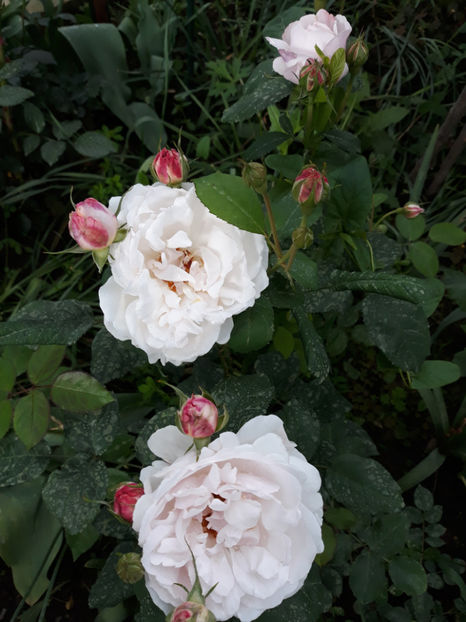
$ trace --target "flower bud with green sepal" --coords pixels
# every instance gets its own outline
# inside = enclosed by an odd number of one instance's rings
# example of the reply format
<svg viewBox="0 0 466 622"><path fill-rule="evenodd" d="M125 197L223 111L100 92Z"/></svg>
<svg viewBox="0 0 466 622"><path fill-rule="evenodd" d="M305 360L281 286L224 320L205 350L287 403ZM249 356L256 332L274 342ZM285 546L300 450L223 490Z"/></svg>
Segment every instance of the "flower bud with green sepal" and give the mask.
<svg viewBox="0 0 466 622"><path fill-rule="evenodd" d="M141 558L140 554L133 552L122 554L117 563L116 568L117 575L124 583L133 584L138 582L144 575L144 570L141 563Z"/></svg>

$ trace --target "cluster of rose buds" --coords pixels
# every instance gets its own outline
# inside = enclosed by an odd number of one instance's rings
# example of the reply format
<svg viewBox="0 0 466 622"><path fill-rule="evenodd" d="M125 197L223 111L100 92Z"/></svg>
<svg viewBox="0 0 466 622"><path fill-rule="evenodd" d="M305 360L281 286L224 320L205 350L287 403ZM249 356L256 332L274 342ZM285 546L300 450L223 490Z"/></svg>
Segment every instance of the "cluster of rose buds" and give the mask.
<svg viewBox="0 0 466 622"><path fill-rule="evenodd" d="M312 91L316 85L321 86L325 83L328 77L328 73L324 66L323 62L319 59L315 59L309 58L307 62L300 71L300 85L305 88L308 92Z"/></svg>
<svg viewBox="0 0 466 622"><path fill-rule="evenodd" d="M311 210L326 194L329 188L328 181L324 174L317 169L314 165L310 164L303 169L296 178L292 188L292 195L304 211Z"/></svg>

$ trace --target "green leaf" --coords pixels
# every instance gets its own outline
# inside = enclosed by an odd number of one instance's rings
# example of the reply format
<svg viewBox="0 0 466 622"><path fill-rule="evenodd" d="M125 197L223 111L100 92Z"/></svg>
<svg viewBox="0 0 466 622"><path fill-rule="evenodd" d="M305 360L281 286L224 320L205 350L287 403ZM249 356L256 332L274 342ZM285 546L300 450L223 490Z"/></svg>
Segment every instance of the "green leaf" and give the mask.
<svg viewBox="0 0 466 622"><path fill-rule="evenodd" d="M282 326L278 326L274 332L273 339L273 345L274 349L282 355L286 360L290 357L293 352L295 348L295 339L292 333L288 330Z"/></svg>
<svg viewBox="0 0 466 622"><path fill-rule="evenodd" d="M243 96L230 107L225 110L221 120L228 123L235 123L243 121L249 118L255 113L263 111L270 105L279 101L288 95L292 91L293 84L286 80L273 74L272 67L272 61L268 60L261 63L256 67L245 85L245 91Z"/></svg>
<svg viewBox="0 0 466 622"><path fill-rule="evenodd" d="M288 437L297 443L297 448L305 455L308 460L311 459L319 445L320 441L320 423L318 418L310 405L305 400L297 398L292 398L278 414L284 422Z"/></svg>
<svg viewBox="0 0 466 622"><path fill-rule="evenodd" d="M77 152L85 157L96 158L102 158L117 151L115 144L108 138L99 132L89 131L81 135L74 141L73 145Z"/></svg>
<svg viewBox="0 0 466 622"><path fill-rule="evenodd" d="M313 290L318 288L317 266L316 262L311 259L302 251L298 251L296 255L290 270L291 277L305 289Z"/></svg>
<svg viewBox="0 0 466 622"><path fill-rule="evenodd" d="M433 225L429 232L430 239L435 242L454 246L463 244L466 240L466 232L452 223L440 223Z"/></svg>
<svg viewBox="0 0 466 622"><path fill-rule="evenodd" d="M57 140L68 139L79 130L82 126L82 122L80 120L62 121L57 121L57 119L52 129L54 135Z"/></svg>
<svg viewBox="0 0 466 622"><path fill-rule="evenodd" d="M375 555L370 551L363 551L350 566L349 583L352 591L357 600L363 604L367 604L383 598L386 594L387 588L387 583L383 559Z"/></svg>
<svg viewBox="0 0 466 622"><path fill-rule="evenodd" d="M126 104L128 98L130 94L130 90L126 83L128 72L124 42L119 31L112 23L96 23L67 26L59 28L59 32L65 36L79 57L87 73L102 86L102 99L112 112L130 127L132 123L132 116Z"/></svg>
<svg viewBox="0 0 466 622"><path fill-rule="evenodd" d="M274 391L267 377L263 375L256 374L252 375L246 375L239 377L230 377L218 384L212 392L215 403L219 406L225 404L230 416L231 429L238 430L239 427L255 416L267 414L269 405L273 396Z"/></svg>
<svg viewBox="0 0 466 622"><path fill-rule="evenodd" d="M134 622L166 622L166 616L153 602L147 590L144 585L143 590L139 590L139 584L134 586L139 603L139 610L134 618Z"/></svg>
<svg viewBox="0 0 466 622"><path fill-rule="evenodd" d="M430 513L434 505L434 499L432 493L427 489L420 485L415 488L414 494L414 501L417 508L426 513Z"/></svg>
<svg viewBox="0 0 466 622"><path fill-rule="evenodd" d="M302 308L298 307L292 311L297 321L306 356L306 360L309 372L320 382L324 381L328 375L330 370L330 363L322 339L315 329L313 321L309 318L307 313Z"/></svg>
<svg viewBox="0 0 466 622"><path fill-rule="evenodd" d="M358 536L362 538L368 545L371 551L385 558L390 557L399 552L403 549L408 538L410 523L408 516L405 512L398 512L388 514L378 517L372 526L359 532Z"/></svg>
<svg viewBox="0 0 466 622"><path fill-rule="evenodd" d="M49 140L42 144L40 151L41 156L46 163L50 166L56 163L61 156L64 152L67 144L63 141Z"/></svg>
<svg viewBox="0 0 466 622"><path fill-rule="evenodd" d="M56 379L51 390L51 398L58 407L74 412L81 412L98 410L115 399L95 378L83 372L65 372Z"/></svg>
<svg viewBox="0 0 466 622"><path fill-rule="evenodd" d="M5 394L5 396L11 391L15 383L16 375L16 370L12 362L3 355L0 359L0 392Z"/></svg>
<svg viewBox="0 0 466 622"><path fill-rule="evenodd" d="M304 165L304 160L302 156L297 154L290 155L272 154L265 158L265 162L268 167L276 171L281 175L286 178L294 181Z"/></svg>
<svg viewBox="0 0 466 622"><path fill-rule="evenodd" d="M449 296L463 311L466 311L466 274L460 270L448 269L444 269L443 274L443 280Z"/></svg>
<svg viewBox="0 0 466 622"><path fill-rule="evenodd" d="M50 408L49 403L43 392L39 389L35 389L25 396L20 399L15 403L13 425L16 433L20 439L28 449L36 445L44 436L48 429Z"/></svg>
<svg viewBox="0 0 466 622"><path fill-rule="evenodd" d="M70 345L78 340L80 336L86 332L92 324L93 320L89 305L76 301L68 300L55 302L49 301L37 301L27 304L12 316L9 321L0 323L0 345L10 344L21 345L59 344Z"/></svg>
<svg viewBox="0 0 466 622"><path fill-rule="evenodd" d="M0 107L9 107L17 105L21 103L34 95L33 91L22 87L6 85L2 85L4 86L0 86Z"/></svg>
<svg viewBox="0 0 466 622"><path fill-rule="evenodd" d="M31 383L37 385L45 382L51 378L58 368L64 356L65 350L65 346L40 346L32 355L29 361L27 371Z"/></svg>
<svg viewBox="0 0 466 622"><path fill-rule="evenodd" d="M425 219L421 214L415 218L408 219L402 214L397 214L396 219L396 226L402 235L405 239L411 242L419 239L425 230Z"/></svg>
<svg viewBox="0 0 466 622"><path fill-rule="evenodd" d="M92 525L88 525L83 531L77 534L73 535L66 533L66 541L71 551L74 563L81 555L89 550L95 543L99 537L99 533Z"/></svg>
<svg viewBox="0 0 466 622"><path fill-rule="evenodd" d="M15 588L30 606L38 601L49 585L47 575L51 564L60 550L62 540L61 527L57 520L48 512L41 498L43 478L38 478L31 482L0 489L0 531L2 535L0 539L0 555L7 565L11 566Z"/></svg>
<svg viewBox="0 0 466 622"><path fill-rule="evenodd" d="M118 576L116 572L116 566L121 555L130 552L140 552L140 550L135 542L123 542L118 544L108 557L103 568L100 572L96 581L92 587L89 594L89 606L93 608L111 607L116 605L134 593L134 585L123 582Z"/></svg>
<svg viewBox="0 0 466 622"><path fill-rule="evenodd" d="M324 551L316 556L315 561L316 564L321 567L325 565L331 561L334 555L336 546L336 539L335 534L332 528L328 525L325 522L322 526L322 537L324 545Z"/></svg>
<svg viewBox="0 0 466 622"><path fill-rule="evenodd" d="M11 425L13 414L13 406L11 400L2 400L0 403L0 439L4 437L8 431Z"/></svg>
<svg viewBox="0 0 466 622"><path fill-rule="evenodd" d="M270 20L265 26L263 30L263 37L279 38L280 39L285 29L290 23L298 20L307 13L306 8L298 6L292 6L284 10L280 10L277 15ZM269 48L273 53L277 53L276 48Z"/></svg>
<svg viewBox="0 0 466 622"><path fill-rule="evenodd" d="M272 339L274 327L274 314L272 306L269 300L265 297L261 297L255 302L254 306L246 310L234 318L234 325L228 345L233 351L243 353L258 350L268 344Z"/></svg>
<svg viewBox="0 0 466 622"><path fill-rule="evenodd" d="M142 464L151 463L154 459L154 455L147 445L147 441L152 434L159 429L168 425L173 425L176 419L176 408L172 407L166 409L158 412L146 422L143 428L136 439L135 446L136 455Z"/></svg>
<svg viewBox="0 0 466 622"><path fill-rule="evenodd" d="M344 48L338 48L335 53L331 56L329 71L330 69L330 76L329 87L337 83L341 76L345 67L346 61L346 53Z"/></svg>
<svg viewBox="0 0 466 622"><path fill-rule="evenodd" d="M50 447L43 441L28 451L24 445L17 437L12 434L8 434L0 444L0 487L18 484L37 478L46 468L50 458Z"/></svg>
<svg viewBox="0 0 466 622"><path fill-rule="evenodd" d="M80 416L72 415L69 422L67 421L65 425L65 429L66 437L71 447L78 452L87 452L96 455L102 455L111 445L120 431L120 425L118 403L114 401L103 407L102 412L95 414L88 414L84 417Z"/></svg>
<svg viewBox="0 0 466 622"><path fill-rule="evenodd" d="M325 482L330 494L339 502L357 514L361 515L382 512L394 512L404 507L399 486L382 465L372 459L362 457L352 454L341 454L335 456L328 470Z"/></svg>
<svg viewBox="0 0 466 622"><path fill-rule="evenodd" d="M377 132L397 123L407 116L410 112L408 108L397 106L389 106L374 113L369 113L369 117L364 125L363 132L370 133Z"/></svg>
<svg viewBox="0 0 466 622"><path fill-rule="evenodd" d="M89 455L78 455L71 458L58 470L52 472L43 490L43 498L48 508L60 521L70 534L77 534L83 531L99 512L99 503L105 499L107 487L107 472L103 462L96 460L89 460Z"/></svg>
<svg viewBox="0 0 466 622"><path fill-rule="evenodd" d="M423 241L417 241L410 246L409 257L416 269L422 274L427 277L435 277L439 269L439 261L436 253L434 249Z"/></svg>
<svg viewBox="0 0 466 622"><path fill-rule="evenodd" d="M458 365L449 361L433 360L426 360L422 365L419 371L412 379L411 386L415 389L432 389L447 385L457 381L461 375L461 371Z"/></svg>
<svg viewBox="0 0 466 622"><path fill-rule="evenodd" d="M261 205L255 192L246 186L241 177L217 172L211 175L194 180L197 195L200 199L214 215L244 230L256 233L264 233L264 218Z"/></svg>
<svg viewBox="0 0 466 622"><path fill-rule="evenodd" d="M45 120L42 111L34 104L30 102L26 102L23 107L23 112L25 121L31 130L37 134L41 133L45 126Z"/></svg>
<svg viewBox="0 0 466 622"><path fill-rule="evenodd" d="M369 294L363 302L363 309L364 323L372 340L394 365L408 371L418 371L430 351L430 336L427 321L423 312L416 306L411 303L376 294Z"/></svg>
<svg viewBox="0 0 466 622"><path fill-rule="evenodd" d="M34 134L35 135L32 135L26 136L23 142L23 149L24 155L28 156L29 155L39 146L40 142L40 137Z"/></svg>
<svg viewBox="0 0 466 622"><path fill-rule="evenodd" d="M269 132L262 135L255 139L251 145L243 152L242 156L245 161L252 161L263 157L275 149L290 137L282 132Z"/></svg>
<svg viewBox="0 0 466 622"><path fill-rule="evenodd" d="M390 561L389 568L389 574L396 588L410 596L419 596L427 591L427 578L426 573L422 565L414 559L409 557L400 555Z"/></svg>
<svg viewBox="0 0 466 622"><path fill-rule="evenodd" d="M29 359L33 353L33 349L29 347L25 346L11 345L13 346L6 346L3 350L3 354L2 358L7 360L15 367L17 377L21 374L26 371Z"/></svg>
<svg viewBox="0 0 466 622"><path fill-rule="evenodd" d="M369 169L366 159L361 156L357 156L344 165L329 171L328 176L332 190L329 197L325 202L324 209L324 220L326 227L332 230L339 229L342 225L346 231L358 230L366 227L366 223L372 207L372 187Z"/></svg>
<svg viewBox="0 0 466 622"><path fill-rule="evenodd" d="M92 349L91 372L99 381L105 383L117 378L121 378L127 373L147 363L147 355L141 350L135 347L128 341L122 341L114 337L103 327L96 335L92 343Z"/></svg>
<svg viewBox="0 0 466 622"><path fill-rule="evenodd" d="M355 516L352 512L345 508L340 508L328 507L325 511L324 517L327 523L331 524L336 528L340 530L348 530L352 528L355 524L357 520Z"/></svg>

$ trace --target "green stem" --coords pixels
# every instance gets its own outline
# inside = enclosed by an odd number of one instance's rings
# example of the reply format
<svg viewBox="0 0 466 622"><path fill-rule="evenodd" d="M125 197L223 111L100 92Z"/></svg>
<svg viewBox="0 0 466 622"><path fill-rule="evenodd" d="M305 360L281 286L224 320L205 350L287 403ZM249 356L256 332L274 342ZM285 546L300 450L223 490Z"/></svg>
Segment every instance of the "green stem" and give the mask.
<svg viewBox="0 0 466 622"><path fill-rule="evenodd" d="M304 147L309 151L311 151L313 129L312 125L313 117L313 100L310 93L307 99L307 103L305 116L304 131Z"/></svg>
<svg viewBox="0 0 466 622"><path fill-rule="evenodd" d="M279 260L281 258L282 254L277 231L274 217L271 205L269 196L266 190L261 193L263 198L267 213L268 218L270 225L273 240L274 250Z"/></svg>
<svg viewBox="0 0 466 622"><path fill-rule="evenodd" d="M402 208L397 208L388 212L381 217L373 226L373 229L377 228L386 218L394 214L402 213L404 210L403 206Z"/></svg>
<svg viewBox="0 0 466 622"><path fill-rule="evenodd" d="M52 589L55 583L58 572L67 547L63 546L62 550L58 558L51 578L44 599L40 614L37 622L43 622L47 608L49 602Z"/></svg>
<svg viewBox="0 0 466 622"><path fill-rule="evenodd" d="M433 450L433 451L407 473L398 480L398 484L403 492L415 486L431 475L442 465L445 460L445 456L440 453L437 448Z"/></svg>
<svg viewBox="0 0 466 622"><path fill-rule="evenodd" d="M339 121L343 113L347 103L349 97L352 91L352 89L355 77L354 75L350 75L350 78L342 100L339 107L335 121L336 125Z"/></svg>

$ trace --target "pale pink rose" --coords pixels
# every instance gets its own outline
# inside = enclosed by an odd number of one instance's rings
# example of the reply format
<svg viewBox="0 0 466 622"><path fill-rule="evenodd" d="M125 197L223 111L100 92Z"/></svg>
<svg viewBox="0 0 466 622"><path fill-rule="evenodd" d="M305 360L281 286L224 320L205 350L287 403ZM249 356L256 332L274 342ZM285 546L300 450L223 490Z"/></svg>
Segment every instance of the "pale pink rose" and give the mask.
<svg viewBox="0 0 466 622"><path fill-rule="evenodd" d="M342 15L333 15L321 8L316 14L305 15L297 21L291 23L286 27L281 39L266 37L267 41L278 50L279 56L273 61L273 69L288 80L298 85L301 70L309 59L316 59L320 58L315 48L316 44L327 57L331 58L336 51L341 48L345 49L347 40L351 32L352 28L347 19ZM345 68L340 78L344 77L349 70L345 63Z"/></svg>
<svg viewBox="0 0 466 622"><path fill-rule="evenodd" d="M155 362L179 364L193 361L210 350L215 343L227 343L233 327L233 316L252 306L268 284L267 270L268 250L264 236L242 230L214 216L198 198L193 184L187 183L178 188L156 183L150 186L135 185L122 197L112 197L109 203L110 209L116 210L119 206L118 221L128 229L125 239L110 248L109 261L112 275L99 290L100 305L103 311L105 328L117 339L128 340L147 353L150 364Z"/></svg>
<svg viewBox="0 0 466 622"><path fill-rule="evenodd" d="M94 198L89 198L75 205L75 211L70 213L69 220L69 231L71 236L82 249L92 251L102 249L108 247L114 240L118 230L118 221L114 214L107 208Z"/></svg>
<svg viewBox="0 0 466 622"><path fill-rule="evenodd" d="M218 584L206 599L206 605L219 622L235 616L242 622L250 622L297 592L302 586L316 555L324 550L321 533L322 513L322 498L318 491L321 483L319 473L288 439L281 420L273 415L256 417L247 422L237 433L225 432L201 450L198 457L195 448L187 450L193 441L174 426L163 427L150 437L148 445L152 452L160 458L141 471L140 478L144 485L144 494L136 504L132 527L138 532L147 589L155 603L166 613L185 601L186 593L177 583L189 587L196 579L192 556L196 562L202 593L206 594L211 587Z"/></svg>
<svg viewBox="0 0 466 622"><path fill-rule="evenodd" d="M180 414L180 422L184 433L194 438L205 438L213 435L217 427L218 415L218 410L214 403L201 395L193 395L185 403L182 408Z"/></svg>

